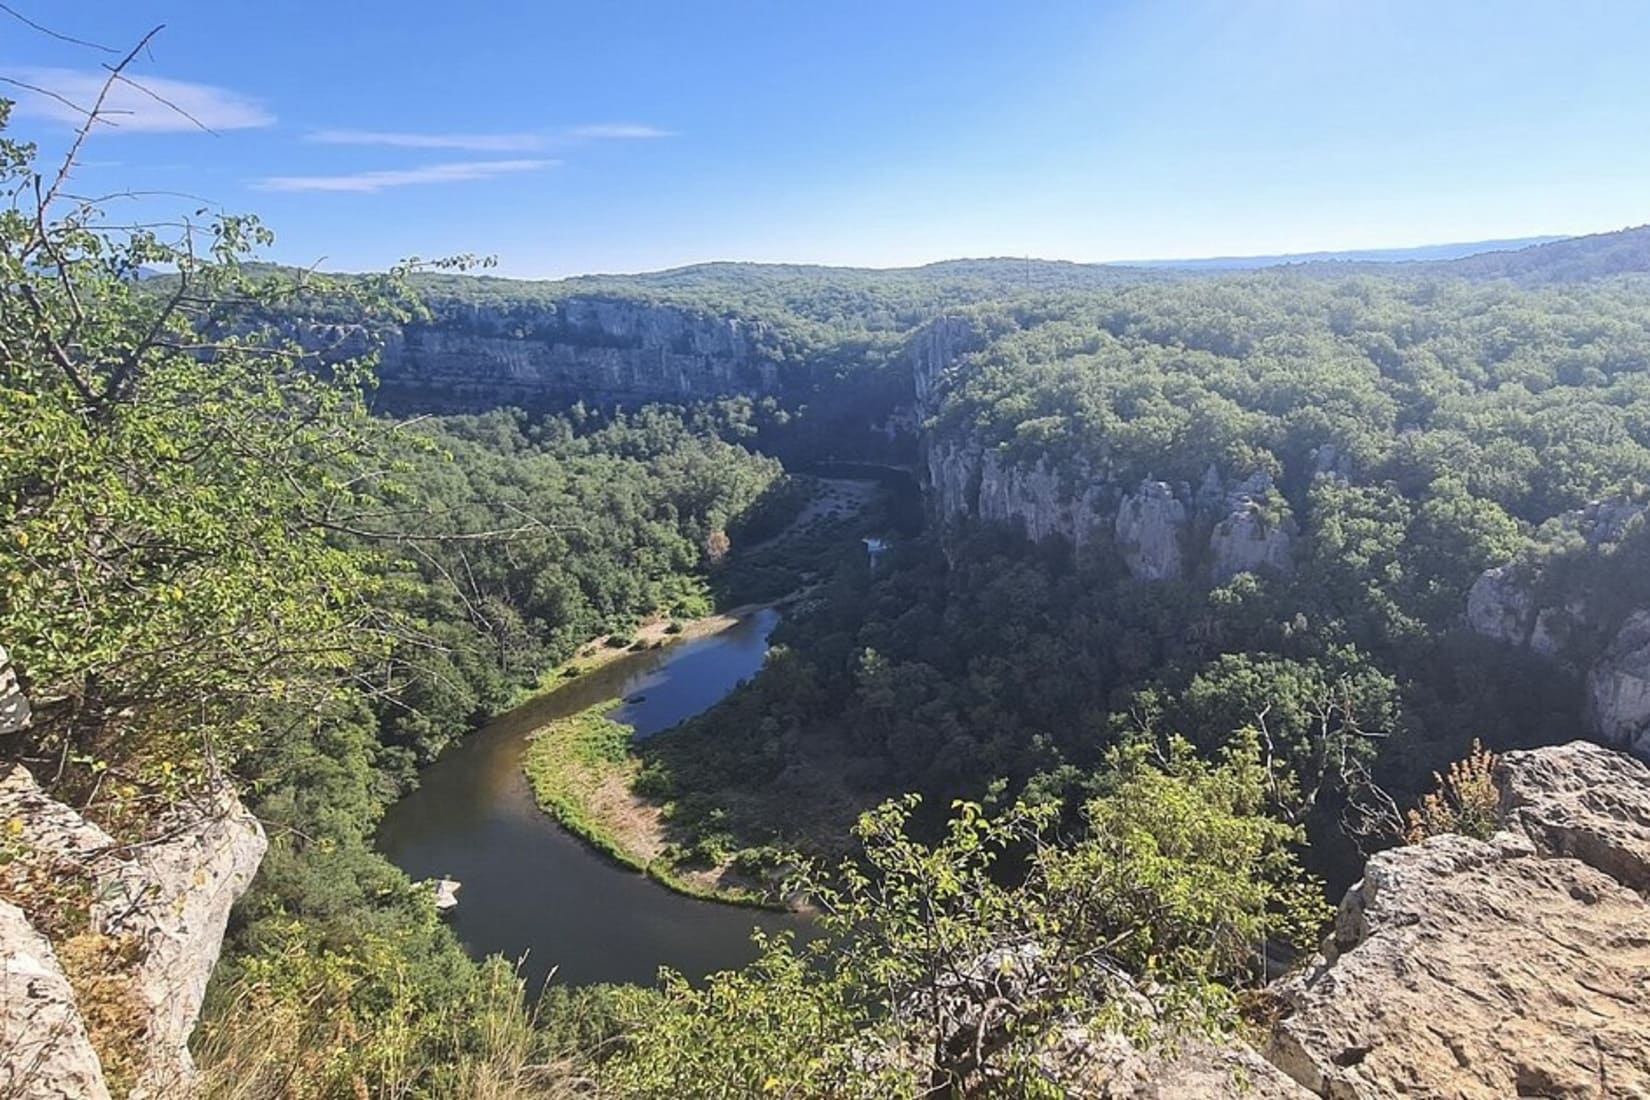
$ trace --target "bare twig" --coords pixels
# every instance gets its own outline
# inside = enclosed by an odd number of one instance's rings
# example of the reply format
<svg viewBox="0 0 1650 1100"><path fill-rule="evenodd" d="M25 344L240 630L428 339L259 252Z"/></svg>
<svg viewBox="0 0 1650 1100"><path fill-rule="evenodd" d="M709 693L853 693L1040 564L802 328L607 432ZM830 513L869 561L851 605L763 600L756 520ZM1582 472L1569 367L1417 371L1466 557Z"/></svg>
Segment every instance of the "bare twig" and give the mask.
<svg viewBox="0 0 1650 1100"><path fill-rule="evenodd" d="M0 75L0 83L11 85L53 99L81 115L91 116L91 112L58 93L37 85L16 78ZM126 114L131 112L122 111L106 112ZM117 123L109 122L108 125L119 127Z"/></svg>
<svg viewBox="0 0 1650 1100"><path fill-rule="evenodd" d="M118 49L74 37L45 26L26 17L6 3L0 3L0 12L9 15L34 30L57 40L111 54L119 54Z"/></svg>
<svg viewBox="0 0 1650 1100"><path fill-rule="evenodd" d="M172 101L162 96L142 83L120 73L111 70L115 79L141 92L162 105L167 107L192 123L204 132L216 136L220 135L187 111Z"/></svg>
<svg viewBox="0 0 1650 1100"><path fill-rule="evenodd" d="M97 98L88 114L87 120L77 130L73 141L59 168L51 186L45 195L45 207L49 208L67 179L92 128L96 125L105 109L104 104L116 81L124 70L133 60L163 28L163 23L149 31L117 65L108 67L109 75L102 84Z"/></svg>

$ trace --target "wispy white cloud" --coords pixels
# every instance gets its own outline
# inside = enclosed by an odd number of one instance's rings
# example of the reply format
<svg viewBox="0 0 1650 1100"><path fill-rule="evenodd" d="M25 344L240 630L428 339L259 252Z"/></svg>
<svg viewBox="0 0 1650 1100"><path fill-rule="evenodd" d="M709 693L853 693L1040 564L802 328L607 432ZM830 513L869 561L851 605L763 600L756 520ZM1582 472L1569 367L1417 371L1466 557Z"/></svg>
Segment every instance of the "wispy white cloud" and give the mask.
<svg viewBox="0 0 1650 1100"><path fill-rule="evenodd" d="M305 137L309 141L322 144L456 150L479 152L530 152L587 141L656 139L672 136L671 132L653 126L629 123L609 123L577 126L555 131L490 133L432 133L346 129L328 129L312 132Z"/></svg>
<svg viewBox="0 0 1650 1100"><path fill-rule="evenodd" d="M275 123L275 116L256 99L212 85L134 74L131 83L117 81L111 88L99 115L111 132L163 133L195 130L198 124L217 131L264 127ZM83 125L107 77L107 72L21 66L0 74L33 88L6 84L7 93L16 97L18 115L47 119L73 126Z"/></svg>
<svg viewBox="0 0 1650 1100"><path fill-rule="evenodd" d="M544 134L526 133L420 133L331 129L308 134L306 140L324 144L351 145L370 145L420 149L442 149L489 152L516 152L543 149L549 142Z"/></svg>
<svg viewBox="0 0 1650 1100"><path fill-rule="evenodd" d="M662 138L672 136L670 131L647 125L627 123L609 123L575 127L568 131L568 136L577 139L601 140L612 139L626 140Z"/></svg>
<svg viewBox="0 0 1650 1100"><path fill-rule="evenodd" d="M556 165L559 161L543 159L519 159L444 163L408 169L367 171L349 174L268 177L255 182L253 186L262 190L297 192L375 192L390 188L417 185L474 181L505 174L533 171Z"/></svg>

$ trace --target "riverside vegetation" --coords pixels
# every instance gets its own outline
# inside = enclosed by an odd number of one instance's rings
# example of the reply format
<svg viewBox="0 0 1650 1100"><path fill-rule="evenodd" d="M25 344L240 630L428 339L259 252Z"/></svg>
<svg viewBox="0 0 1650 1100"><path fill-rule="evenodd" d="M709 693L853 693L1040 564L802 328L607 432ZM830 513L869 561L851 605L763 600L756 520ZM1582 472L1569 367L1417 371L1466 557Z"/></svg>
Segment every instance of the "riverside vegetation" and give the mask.
<svg viewBox="0 0 1650 1100"><path fill-rule="evenodd" d="M675 847L662 823L660 809L633 790L639 762L631 749L636 730L608 716L623 703L616 698L554 722L530 736L523 766L539 805L569 831L614 861L652 876L664 886L687 895L730 903L775 904L757 880L734 886L726 881L732 867L752 868L760 853L740 852L737 859L702 842L685 850Z"/></svg>
<svg viewBox="0 0 1650 1100"><path fill-rule="evenodd" d="M1650 300L1638 237L1564 244L1557 265L1484 258L1401 271L1345 270L1195 279L1063 266L968 264L891 275L739 266L549 287L400 268L381 277L322 278L243 263L269 236L254 218L212 218L183 235L115 229L0 134L0 483L0 632L35 703L36 721L7 751L121 839L141 838L218 774L232 776L273 836L258 882L240 906L196 1044L211 1096L1062 1096L1053 1049L1075 1024L1151 1043L1242 1030L1268 955L1309 948L1328 911L1319 879L1356 873L1352 846L1398 842L1401 813L1476 736L1495 751L1577 726L1578 684L1457 628L1467 589L1484 567L1541 550L1567 510L1599 497L1642 498L1650 481ZM673 824L707 850L804 854L795 883L820 909L821 935L804 947L776 938L746 970L652 986L524 991L506 963L470 961L417 888L371 849L373 821L435 753L597 637L803 586L782 554L726 556L786 527L801 502L775 455L821 458L910 399L910 344L937 313L964 312L976 337L921 432L1079 485L1267 474L1249 500L1263 528L1290 531L1291 568L1141 581L1105 531L1082 552L963 508L896 546L874 573L859 553L808 557L813 588L787 618L764 673L709 713L636 749L596 714L534 766L566 814L581 763L619 761ZM310 316L417 325L450 300L486 295L524 308L586 291L766 319L794 385L773 394L635 407L580 405L424 419L373 415L371 362L328 364L290 341L283 319ZM87 899L0 876L0 888L42 926L73 925ZM869 459L917 445L893 432Z"/></svg>

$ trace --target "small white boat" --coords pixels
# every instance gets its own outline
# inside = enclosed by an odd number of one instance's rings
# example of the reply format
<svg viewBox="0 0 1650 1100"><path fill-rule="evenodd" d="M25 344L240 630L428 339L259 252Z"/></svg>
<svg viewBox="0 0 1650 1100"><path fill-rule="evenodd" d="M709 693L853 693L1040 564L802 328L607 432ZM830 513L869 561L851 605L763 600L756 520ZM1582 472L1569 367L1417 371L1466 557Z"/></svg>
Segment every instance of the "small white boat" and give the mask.
<svg viewBox="0 0 1650 1100"><path fill-rule="evenodd" d="M443 878L435 882L435 908L440 913L446 913L456 908L458 904L457 894L462 884L457 880Z"/></svg>

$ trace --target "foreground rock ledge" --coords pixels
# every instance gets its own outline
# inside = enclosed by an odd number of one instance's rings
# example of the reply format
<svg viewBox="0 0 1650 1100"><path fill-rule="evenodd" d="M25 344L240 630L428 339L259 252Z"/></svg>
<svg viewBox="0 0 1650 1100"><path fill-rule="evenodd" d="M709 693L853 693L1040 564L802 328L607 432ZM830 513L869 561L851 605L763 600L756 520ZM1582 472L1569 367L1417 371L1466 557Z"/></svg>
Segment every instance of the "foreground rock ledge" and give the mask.
<svg viewBox="0 0 1650 1100"><path fill-rule="evenodd" d="M193 1092L196 1072L186 1044L197 1021L206 985L218 958L230 907L251 882L267 846L262 827L229 793L166 822L158 841L118 847L106 833L42 792L26 770L16 766L0 777L0 817L23 856L87 876L92 884L91 930L134 947L129 973L115 976L127 983L137 1020L135 1048L120 1055L135 1068L132 1098L179 1097ZM109 1096L102 1060L111 1053L95 1051L55 950L17 908L0 903L0 1096L28 1100Z"/></svg>
<svg viewBox="0 0 1650 1100"><path fill-rule="evenodd" d="M1446 835L1375 856L1340 908L1334 933L1310 968L1273 985L1288 1009L1265 1052L1272 1062L1319 1097L1358 1100L1393 1097L1468 1098L1650 1098L1650 875L1650 770L1630 757L1592 744L1507 753L1498 767L1504 829L1487 842Z"/></svg>

